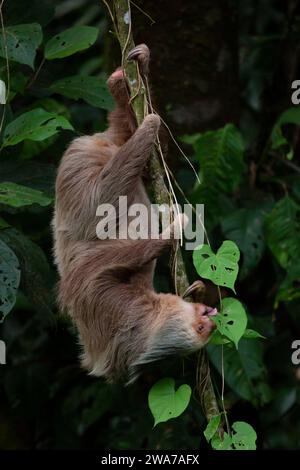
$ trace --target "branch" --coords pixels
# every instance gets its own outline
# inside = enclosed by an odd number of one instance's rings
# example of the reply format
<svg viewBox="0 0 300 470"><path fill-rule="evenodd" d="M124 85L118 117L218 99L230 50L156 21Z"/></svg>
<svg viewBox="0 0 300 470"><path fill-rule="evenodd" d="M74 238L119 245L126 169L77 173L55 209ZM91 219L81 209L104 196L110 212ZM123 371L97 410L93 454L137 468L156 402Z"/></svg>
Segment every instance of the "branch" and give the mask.
<svg viewBox="0 0 300 470"><path fill-rule="evenodd" d="M122 53L122 64L130 89L133 110L135 112L138 124L140 125L148 111L147 96L146 91L140 76L137 64L126 60L128 53L134 46L132 31L131 15L130 4L130 0L112 0L109 5L106 0L103 0L107 7L114 24ZM155 202L158 204L169 204L170 200L170 196L163 177L164 174L158 153L155 149L151 155L150 164L150 171ZM211 380L209 370L209 365L207 359L203 356L201 361L202 363L202 371L205 375L205 383L201 391L203 405L205 414L208 420L214 415L219 414L217 402ZM176 293L181 295L186 291L189 286L188 280L181 252L178 246L174 256L176 261L173 275L175 284Z"/></svg>

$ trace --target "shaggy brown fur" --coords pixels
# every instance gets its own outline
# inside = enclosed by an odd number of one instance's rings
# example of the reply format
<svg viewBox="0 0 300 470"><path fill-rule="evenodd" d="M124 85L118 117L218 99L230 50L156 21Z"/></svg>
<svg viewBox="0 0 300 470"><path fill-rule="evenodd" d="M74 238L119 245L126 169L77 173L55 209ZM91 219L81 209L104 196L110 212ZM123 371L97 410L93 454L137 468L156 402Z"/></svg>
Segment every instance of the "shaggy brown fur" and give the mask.
<svg viewBox="0 0 300 470"><path fill-rule="evenodd" d="M152 282L155 260L163 250L171 245L174 231L179 223L178 218L169 229L170 239L133 240L129 239L101 240L96 237L96 211L99 204L109 203L117 206L119 195L128 196L128 207L134 203L150 204L141 177L155 140L160 124L159 116L149 114L138 128L129 102L128 89L120 68L109 79L108 84L116 102L116 109L109 115L109 129L102 133L75 139L64 154L58 170L56 185L56 203L53 223L55 239L55 257L60 275L59 298L61 309L67 309L77 327L83 348L82 364L91 373L112 380L129 375L134 376L137 366L171 353L190 351L201 348L207 341L214 325L208 315L211 310L202 304L191 304L174 295L154 293ZM134 60L148 61L148 49L143 49L143 55L138 48ZM128 214L119 214L119 219L128 218Z"/></svg>

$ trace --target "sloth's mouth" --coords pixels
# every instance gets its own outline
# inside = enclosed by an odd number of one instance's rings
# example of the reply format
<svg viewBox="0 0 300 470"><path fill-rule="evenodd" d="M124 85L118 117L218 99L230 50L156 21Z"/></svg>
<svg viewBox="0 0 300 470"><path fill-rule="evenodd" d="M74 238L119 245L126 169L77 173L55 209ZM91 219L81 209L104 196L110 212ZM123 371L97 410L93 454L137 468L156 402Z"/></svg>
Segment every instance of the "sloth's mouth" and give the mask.
<svg viewBox="0 0 300 470"><path fill-rule="evenodd" d="M217 308L210 307L203 304L198 304L196 307L197 319L195 324L195 328L197 332L203 340L207 341L209 338L212 332L216 327L216 323L210 318L218 314Z"/></svg>
<svg viewBox="0 0 300 470"><path fill-rule="evenodd" d="M218 314L218 312L217 308L211 307L204 304L195 304L194 303L197 314L201 316L199 317L209 317L214 316Z"/></svg>
<svg viewBox="0 0 300 470"><path fill-rule="evenodd" d="M203 315L210 316L214 316L218 314L218 312L217 308L210 307L206 306L205 313L204 311Z"/></svg>

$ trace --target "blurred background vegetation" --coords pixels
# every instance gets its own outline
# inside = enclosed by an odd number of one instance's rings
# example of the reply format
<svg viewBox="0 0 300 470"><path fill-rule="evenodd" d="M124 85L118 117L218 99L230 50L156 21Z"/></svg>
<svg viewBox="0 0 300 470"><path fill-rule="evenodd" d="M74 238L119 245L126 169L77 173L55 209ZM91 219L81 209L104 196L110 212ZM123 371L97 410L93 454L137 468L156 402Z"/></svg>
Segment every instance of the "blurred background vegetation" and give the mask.
<svg viewBox="0 0 300 470"><path fill-rule="evenodd" d="M151 81L158 108L198 170L203 183L197 187L192 171L171 143L168 161L181 187L193 203L205 203L205 220L213 248L218 248L224 239L234 239L243 254L236 292L247 309L250 326L262 333L267 340L242 340L238 352L225 349L225 399L230 421L245 420L257 430L259 448L300 448L300 411L299 390L300 370L291 363L292 341L300 338L300 238L299 223L300 201L299 131L300 108L291 104L291 82L300 78L300 18L297 1L256 0L236 1L181 0L135 1L148 16L132 4L135 42L146 42L152 51ZM206 446L202 432L205 422L196 392L186 412L178 418L155 428L147 403L148 390L159 377L171 376L194 387L196 358L172 359L149 366L134 386L108 385L101 380L89 377L78 366L78 348L75 331L67 319L59 315L55 302L56 273L53 264L51 225L56 167L66 146L74 136L104 130L111 101L104 84L106 77L120 62L119 51L104 7L99 0L15 0L4 2L0 54L0 78L7 86L10 81L8 102L2 109L0 172L0 312L6 317L0 327L0 338L7 344L7 365L0 366L0 448L5 449L141 449L192 449ZM89 31L88 43L59 56L49 41L57 34L61 49L67 48L59 36L67 29L87 25L98 29ZM167 256L158 266L155 282L158 290L170 290ZM208 348L214 384L220 391L220 358L216 345ZM188 253L186 263L191 282L197 278ZM9 61L8 81L5 42Z"/></svg>

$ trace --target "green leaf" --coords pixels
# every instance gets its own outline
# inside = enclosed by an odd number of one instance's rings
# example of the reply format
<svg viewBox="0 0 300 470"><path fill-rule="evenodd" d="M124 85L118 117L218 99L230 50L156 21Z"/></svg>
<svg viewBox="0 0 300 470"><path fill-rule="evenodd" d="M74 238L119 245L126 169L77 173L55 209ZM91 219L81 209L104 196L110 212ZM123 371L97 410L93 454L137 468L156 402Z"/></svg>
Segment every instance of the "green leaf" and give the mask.
<svg viewBox="0 0 300 470"><path fill-rule="evenodd" d="M244 160L244 145L241 134L237 128L232 124L226 124L224 127L216 131L210 131L200 135L194 142L190 139L193 144L197 159L199 160L201 170L199 175L201 184L196 187L193 197L194 202L205 204L206 219L212 227L216 224L223 209L220 195L232 194L237 188L241 181L242 176L245 169Z"/></svg>
<svg viewBox="0 0 300 470"><path fill-rule="evenodd" d="M231 437L225 432L222 440L219 435L215 434L211 442L213 449L218 450L256 450L256 443L257 435L252 426L245 422L236 422L232 424L232 428L235 432Z"/></svg>
<svg viewBox="0 0 300 470"><path fill-rule="evenodd" d="M217 285L227 287L231 289L235 292L234 285L238 272L238 263L240 255L239 250L235 243L229 240L225 240L215 255L208 245L203 245L195 249L193 253L193 259L195 267L199 275L204 278L209 279Z"/></svg>
<svg viewBox="0 0 300 470"><path fill-rule="evenodd" d="M8 205L17 208L29 205L36 204L43 206L47 206L51 204L53 200L49 197L45 195L40 191L27 187L23 186L10 182L5 183L0 183L0 203Z"/></svg>
<svg viewBox="0 0 300 470"><path fill-rule="evenodd" d="M246 329L247 323L247 316L245 311L241 303L237 299L231 298L226 298L222 300L222 308L219 314L211 318L216 323L218 331L224 336L231 340L235 345L237 349L238 343L241 338L244 334Z"/></svg>
<svg viewBox="0 0 300 470"><path fill-rule="evenodd" d="M193 145L200 139L202 135L201 133L197 133L195 134L189 135L185 135L181 136L179 140L182 142L192 145Z"/></svg>
<svg viewBox="0 0 300 470"><path fill-rule="evenodd" d="M5 45L6 42L7 48L8 59L19 63L28 65L32 68L34 68L34 61L37 49L42 41L42 31L40 25L36 23L27 24L5 27L5 35L0 35L0 56L6 58Z"/></svg>
<svg viewBox="0 0 300 470"><path fill-rule="evenodd" d="M216 329L213 333L210 338L209 343L217 345L226 344L230 343L230 340L223 336L220 332L220 331Z"/></svg>
<svg viewBox="0 0 300 470"><path fill-rule="evenodd" d="M175 380L171 378L164 378L155 383L150 390L148 400L150 409L155 421L154 426L161 422L165 422L170 419L175 418L181 415L187 407L189 403L191 395L191 388L186 384L181 385L175 392Z"/></svg>
<svg viewBox="0 0 300 470"><path fill-rule="evenodd" d="M40 108L34 109L21 115L6 126L4 133L3 147L15 145L24 140L42 141L55 134L61 129L65 129L74 130L72 126L66 118L46 111Z"/></svg>
<svg viewBox="0 0 300 470"><path fill-rule="evenodd" d="M15 303L16 299L17 290L19 286L20 282L20 269L18 259L15 254L11 249L4 241L0 240L0 321L2 321L5 317L12 309Z"/></svg>
<svg viewBox="0 0 300 470"><path fill-rule="evenodd" d="M236 432L232 436L232 443L236 451L237 450L256 450L256 443L257 435L255 431L252 426L245 422L236 422L232 424L232 429Z"/></svg>
<svg viewBox="0 0 300 470"><path fill-rule="evenodd" d="M246 329L243 335L243 338L248 339L254 339L258 338L265 339L265 337L256 331L251 329Z"/></svg>
<svg viewBox="0 0 300 470"><path fill-rule="evenodd" d="M300 111L299 107L295 106L290 108L286 110L280 115L275 124L273 128L273 130L271 136L272 141L273 141L274 135L278 129L282 127L282 125L287 124L293 124L300 125Z"/></svg>
<svg viewBox="0 0 300 470"><path fill-rule="evenodd" d="M0 229L6 228L10 227L10 224L7 222L1 217L0 218Z"/></svg>
<svg viewBox="0 0 300 470"><path fill-rule="evenodd" d="M62 58L69 56L79 51L84 50L90 47L96 40L99 32L98 28L93 27L89 26L74 26L58 34L52 38L46 43L45 48L44 54L46 59L50 60Z"/></svg>
<svg viewBox="0 0 300 470"><path fill-rule="evenodd" d="M208 443L210 441L217 431L219 427L221 419L221 415L219 413L218 415L212 416L205 430L204 431L204 435Z"/></svg>
<svg viewBox="0 0 300 470"><path fill-rule="evenodd" d="M99 77L85 76L77 75L79 76L73 76L59 80L53 83L49 88L51 92L60 94L64 96L75 100L82 99L92 106L102 108L108 110L112 110L114 106L114 101L110 93L105 80Z"/></svg>
<svg viewBox="0 0 300 470"><path fill-rule="evenodd" d="M13 159L9 158L2 158L0 168L0 181L7 181L41 191L47 195L54 196L55 188L56 167L52 164L39 161L22 161L15 159Z"/></svg>
<svg viewBox="0 0 300 470"><path fill-rule="evenodd" d="M227 238L231 239L236 243L243 254L243 263L240 273L241 279L244 279L259 262L261 259L265 248L264 227L264 223L266 215L271 209L271 203L267 202L260 205L261 206L251 209L243 208L224 217L221 224L223 232Z"/></svg>
<svg viewBox="0 0 300 470"><path fill-rule="evenodd" d="M275 150L281 147L285 146L289 146L289 144L288 140L284 137L280 128L275 129L277 130L273 130L272 137L272 143L271 148Z"/></svg>
<svg viewBox="0 0 300 470"><path fill-rule="evenodd" d="M14 70L10 78L10 91L8 99L9 103L18 93L23 94L25 89L26 84L28 81L28 77L24 75L21 71L17 70Z"/></svg>
<svg viewBox="0 0 300 470"><path fill-rule="evenodd" d="M230 436L225 432L224 431L224 435L222 438L217 434L214 435L211 441L212 448L215 450L233 450L232 447L232 440Z"/></svg>
<svg viewBox="0 0 300 470"><path fill-rule="evenodd" d="M54 277L44 253L40 247L20 232L12 228L0 230L1 238L5 243L11 247L19 260L21 271L21 283L20 287L38 314L41 322L45 319L45 322L49 322L49 315L52 319L52 305L53 285Z"/></svg>
<svg viewBox="0 0 300 470"><path fill-rule="evenodd" d="M284 279L280 285L276 294L275 304L275 308L277 308L280 301L287 302L300 298L300 263L298 257L297 260L290 261L286 275Z"/></svg>
<svg viewBox="0 0 300 470"><path fill-rule="evenodd" d="M289 142L283 134L282 126L286 124L291 124L300 125L300 109L296 106L288 109L281 114L277 120L272 130L270 140L271 138L271 148L275 150L281 147L287 147L286 152L286 157L289 161L293 158L294 154L293 148Z"/></svg>
<svg viewBox="0 0 300 470"><path fill-rule="evenodd" d="M292 199L288 196L287 196L278 201L266 219L266 226L267 242L268 246L279 263L283 268L287 269L290 263L294 260L295 254L300 252L300 225L299 221L300 211L300 206Z"/></svg>

